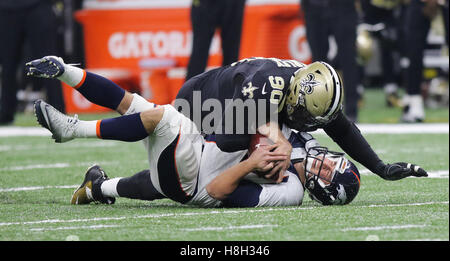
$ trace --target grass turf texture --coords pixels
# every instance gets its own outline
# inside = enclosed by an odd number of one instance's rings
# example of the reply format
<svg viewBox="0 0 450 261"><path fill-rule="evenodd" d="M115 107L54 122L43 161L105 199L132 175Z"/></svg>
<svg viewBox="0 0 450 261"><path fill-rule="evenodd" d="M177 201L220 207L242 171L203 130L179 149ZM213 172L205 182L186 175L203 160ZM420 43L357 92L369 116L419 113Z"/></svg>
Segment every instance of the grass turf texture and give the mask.
<svg viewBox="0 0 450 261"><path fill-rule="evenodd" d="M86 169L94 163L99 163L111 177L129 176L147 167L147 156L142 144L94 140L77 140L62 144L56 144L48 137L0 137L0 241L53 240L179 240L183 241L226 240L248 241L271 240L449 240L449 182L448 178L449 160L449 134L366 134L366 138L381 158L388 162L404 161L417 163L430 172L444 171L448 174L442 178L409 178L398 181L385 181L373 174L368 173L357 163L362 173L362 184L359 194L352 203L346 206L336 206L322 207L305 196L302 207L294 207L235 209L206 209L189 207L165 199L151 202L118 198L115 205L98 205L72 206L69 201L73 191L82 182ZM359 118L360 123L396 123L402 114L400 108L386 108L382 90L367 89L364 95L364 104L360 111ZM448 122L448 109L426 109L426 122ZM34 115L17 114L15 126L37 126ZM114 113L80 115L80 119L89 120L118 116ZM322 145L338 150L337 145L324 135L315 135Z"/></svg>
<svg viewBox="0 0 450 261"><path fill-rule="evenodd" d="M443 178L409 178L398 181L385 181L373 174L363 172L360 193L350 205L323 207L312 201L306 196L302 206L241 209L206 209L189 207L165 199L151 202L119 198L114 205L97 205L73 206L69 204L72 191L82 182L86 168L95 162L101 164L110 177L129 176L147 167L146 153L141 143L124 143L112 141L78 140L63 144L56 144L47 137L10 137L0 139L0 240L64 240L72 238L83 240L228 240L244 241L251 240L362 240L370 239L389 240L449 240L449 210L448 206L449 190L448 176ZM417 134L388 135L384 134L367 134L367 138L381 158L393 161L408 161L417 163L429 171L449 170L448 134L421 135ZM315 135L322 145L338 148L325 135ZM10 191L13 187L19 191Z"/></svg>

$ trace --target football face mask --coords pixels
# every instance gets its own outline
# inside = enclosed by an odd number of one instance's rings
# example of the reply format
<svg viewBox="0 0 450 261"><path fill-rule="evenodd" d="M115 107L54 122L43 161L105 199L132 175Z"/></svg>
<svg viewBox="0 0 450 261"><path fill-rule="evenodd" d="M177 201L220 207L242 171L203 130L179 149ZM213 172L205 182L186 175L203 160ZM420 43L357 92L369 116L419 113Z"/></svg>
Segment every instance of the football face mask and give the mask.
<svg viewBox="0 0 450 261"><path fill-rule="evenodd" d="M350 161L345 158L343 153L330 151L324 147L314 147L308 150L308 151L305 163L305 178L306 176L305 186L311 198L316 201L324 205L342 205L350 203L359 191L360 181L359 173L356 167Z"/></svg>

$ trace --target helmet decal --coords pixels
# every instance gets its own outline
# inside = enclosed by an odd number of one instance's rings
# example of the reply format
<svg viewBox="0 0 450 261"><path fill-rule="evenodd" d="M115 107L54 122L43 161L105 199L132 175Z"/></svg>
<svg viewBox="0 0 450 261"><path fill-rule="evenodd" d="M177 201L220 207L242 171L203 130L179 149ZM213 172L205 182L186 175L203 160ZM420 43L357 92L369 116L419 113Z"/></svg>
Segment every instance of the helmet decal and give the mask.
<svg viewBox="0 0 450 261"><path fill-rule="evenodd" d="M347 197L345 189L343 185L342 184L339 184L338 188L337 186L337 195L335 201L334 200L333 204L342 205L346 203Z"/></svg>
<svg viewBox="0 0 450 261"><path fill-rule="evenodd" d="M315 78L314 74L310 73L308 75L300 81L301 90L305 93L308 94L312 94L314 90L314 87L320 84L320 82L315 80Z"/></svg>

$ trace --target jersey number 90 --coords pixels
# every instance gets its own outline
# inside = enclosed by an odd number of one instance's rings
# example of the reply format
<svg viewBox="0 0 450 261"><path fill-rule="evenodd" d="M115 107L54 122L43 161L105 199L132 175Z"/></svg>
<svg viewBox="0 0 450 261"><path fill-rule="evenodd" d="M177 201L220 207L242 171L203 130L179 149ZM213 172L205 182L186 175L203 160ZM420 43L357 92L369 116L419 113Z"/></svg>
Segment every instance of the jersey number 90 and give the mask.
<svg viewBox="0 0 450 261"><path fill-rule="evenodd" d="M276 76L269 76L269 78L268 79L272 88L272 89L270 97L270 103L277 105L279 105L283 97L283 94L282 89L283 91L285 85L284 80L282 77Z"/></svg>

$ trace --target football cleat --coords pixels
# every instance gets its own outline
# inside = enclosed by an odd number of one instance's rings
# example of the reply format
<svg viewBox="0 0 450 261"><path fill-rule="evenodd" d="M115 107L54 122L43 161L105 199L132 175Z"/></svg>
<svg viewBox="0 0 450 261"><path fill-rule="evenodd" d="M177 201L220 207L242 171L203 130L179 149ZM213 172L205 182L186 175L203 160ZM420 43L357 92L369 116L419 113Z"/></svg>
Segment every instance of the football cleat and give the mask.
<svg viewBox="0 0 450 261"><path fill-rule="evenodd" d="M79 123L78 116L74 115L73 117L65 115L50 105L41 100L37 100L34 104L34 112L36 117L39 124L45 128L46 128L52 133L52 137L57 143L61 143L69 141L74 138L74 133L75 129Z"/></svg>
<svg viewBox="0 0 450 261"><path fill-rule="evenodd" d="M404 98L404 104L403 113L401 117L400 121L406 123L419 123L424 121L425 116L425 112L424 108L423 99L421 95L406 95Z"/></svg>
<svg viewBox="0 0 450 261"><path fill-rule="evenodd" d="M388 83L383 86L386 99L386 105L389 107L398 107L398 108L402 107L402 103L398 93L398 89L399 89L398 85L395 83Z"/></svg>
<svg viewBox="0 0 450 261"><path fill-rule="evenodd" d="M87 171L83 182L78 189L76 189L72 196L71 200L71 204L79 205L82 204L88 204L92 202L98 203L111 204L115 204L115 198L109 197L104 197L101 192L101 185L104 181L109 179L105 172L101 167L97 165L92 165Z"/></svg>
<svg viewBox="0 0 450 261"><path fill-rule="evenodd" d="M31 61L31 62L26 63L25 68L27 76L32 76L44 78L56 78L60 76L64 73L64 62L61 57L51 56L45 56L45 57Z"/></svg>

